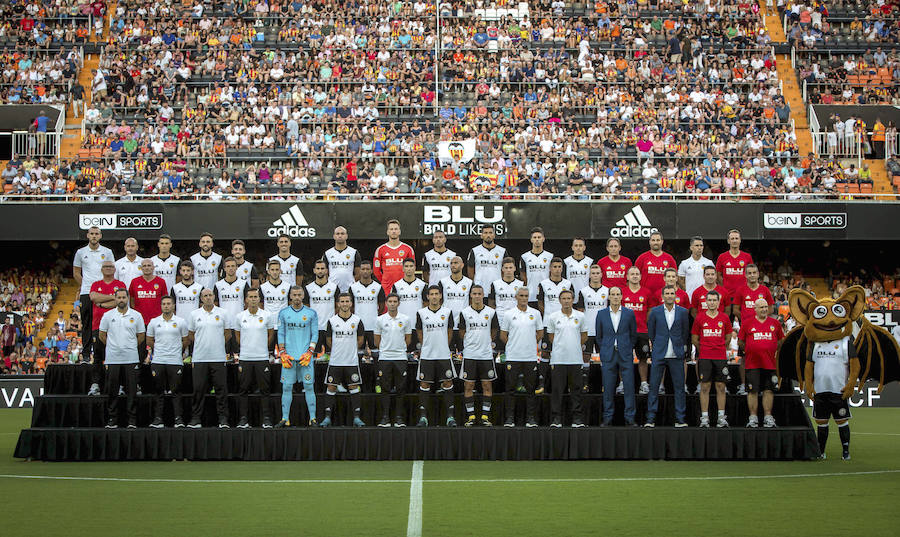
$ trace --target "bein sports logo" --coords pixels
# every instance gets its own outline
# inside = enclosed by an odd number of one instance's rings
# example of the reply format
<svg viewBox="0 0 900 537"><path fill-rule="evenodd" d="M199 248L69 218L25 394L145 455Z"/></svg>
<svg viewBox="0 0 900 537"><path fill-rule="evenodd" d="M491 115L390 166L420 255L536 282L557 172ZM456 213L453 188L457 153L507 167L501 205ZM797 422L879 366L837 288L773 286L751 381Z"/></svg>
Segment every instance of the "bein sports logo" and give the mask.
<svg viewBox="0 0 900 537"><path fill-rule="evenodd" d="M305 217L298 206L295 203L290 209L273 222L272 227L267 228L267 236L274 238L284 234L293 238L301 237L304 238L312 238L316 236L316 228L309 226Z"/></svg>
<svg viewBox="0 0 900 537"><path fill-rule="evenodd" d="M764 227L767 229L842 229L846 228L847 222L847 213L764 213Z"/></svg>
<svg viewBox="0 0 900 537"><path fill-rule="evenodd" d="M620 219L610 231L610 236L618 238L633 238L642 237L649 238L651 234L659 231L658 228L654 227L642 209L640 205L636 205Z"/></svg>
<svg viewBox="0 0 900 537"><path fill-rule="evenodd" d="M102 230L131 229L161 229L163 218L161 213L89 213L85 214L79 214L78 221L80 229L87 230L92 227L96 227Z"/></svg>

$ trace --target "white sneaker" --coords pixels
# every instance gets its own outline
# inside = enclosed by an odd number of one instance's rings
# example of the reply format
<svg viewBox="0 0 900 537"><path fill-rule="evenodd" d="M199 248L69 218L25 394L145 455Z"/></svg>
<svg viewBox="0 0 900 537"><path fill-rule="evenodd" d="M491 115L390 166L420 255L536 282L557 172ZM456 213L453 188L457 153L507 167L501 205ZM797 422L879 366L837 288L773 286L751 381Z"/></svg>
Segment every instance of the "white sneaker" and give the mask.
<svg viewBox="0 0 900 537"><path fill-rule="evenodd" d="M744 384L740 384L737 391L737 395L739 395L743 396L747 395L747 392Z"/></svg>
<svg viewBox="0 0 900 537"><path fill-rule="evenodd" d="M658 391L658 394L661 395L665 394L665 388L663 384L660 384Z"/></svg>
<svg viewBox="0 0 900 537"><path fill-rule="evenodd" d="M719 416L717 420L717 428L725 428L729 427L726 416Z"/></svg>
<svg viewBox="0 0 900 537"><path fill-rule="evenodd" d="M776 423L773 416L769 415L768 415L764 417L764 427L767 428L774 428L776 427Z"/></svg>
<svg viewBox="0 0 900 537"><path fill-rule="evenodd" d="M641 382L639 392L641 395L645 395L649 394L650 387L648 382Z"/></svg>
<svg viewBox="0 0 900 537"><path fill-rule="evenodd" d="M119 396L123 396L126 395L124 388L120 386L118 394Z"/></svg>
<svg viewBox="0 0 900 537"><path fill-rule="evenodd" d="M98 384L95 383L90 385L89 391L87 395L92 396L100 396L101 394L100 389Z"/></svg>
<svg viewBox="0 0 900 537"><path fill-rule="evenodd" d="M759 424L758 423L758 416L754 415L751 415L746 426L748 428L757 428Z"/></svg>
<svg viewBox="0 0 900 537"><path fill-rule="evenodd" d="M624 386L623 382L620 382L617 387L616 390L616 394L620 395L624 394Z"/></svg>
<svg viewBox="0 0 900 537"><path fill-rule="evenodd" d="M710 424L708 416L701 416L699 426L701 428L709 428Z"/></svg>
<svg viewBox="0 0 900 537"><path fill-rule="evenodd" d="M684 393L687 395L691 394L690 393L689 389L685 386L684 389Z"/></svg>

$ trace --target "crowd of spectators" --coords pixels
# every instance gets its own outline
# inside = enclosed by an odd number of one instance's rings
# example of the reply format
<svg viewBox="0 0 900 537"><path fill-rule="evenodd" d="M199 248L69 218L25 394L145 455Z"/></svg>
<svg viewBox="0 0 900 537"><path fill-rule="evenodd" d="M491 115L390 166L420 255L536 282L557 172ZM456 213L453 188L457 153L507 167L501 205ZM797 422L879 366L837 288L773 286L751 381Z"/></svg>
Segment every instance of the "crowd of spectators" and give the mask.
<svg viewBox="0 0 900 537"><path fill-rule="evenodd" d="M863 43L869 44L894 43L900 38L900 28L897 17L897 3L892 0L831 0L827 2L801 0L795 1L790 0L786 1L779 0L778 5L779 12L787 19L787 39L798 49L812 49L827 46Z"/></svg>
<svg viewBox="0 0 900 537"><path fill-rule="evenodd" d="M70 90L77 77L82 61L80 54L76 49L60 49L46 50L34 49L20 45L14 48L0 49L0 104L67 104L70 99Z"/></svg>
<svg viewBox="0 0 900 537"><path fill-rule="evenodd" d="M107 6L105 0L6 0L0 4L0 41L14 43L38 49L52 47L69 46L87 43L92 33L95 38L102 37Z"/></svg>
<svg viewBox="0 0 900 537"><path fill-rule="evenodd" d="M831 56L816 54L798 55L797 66L800 81L807 83L807 99L813 104L839 105L889 104L894 105L900 104L900 94L897 83L900 79L900 57L894 49L886 50L878 46L873 52L871 48L860 54L839 54Z"/></svg>

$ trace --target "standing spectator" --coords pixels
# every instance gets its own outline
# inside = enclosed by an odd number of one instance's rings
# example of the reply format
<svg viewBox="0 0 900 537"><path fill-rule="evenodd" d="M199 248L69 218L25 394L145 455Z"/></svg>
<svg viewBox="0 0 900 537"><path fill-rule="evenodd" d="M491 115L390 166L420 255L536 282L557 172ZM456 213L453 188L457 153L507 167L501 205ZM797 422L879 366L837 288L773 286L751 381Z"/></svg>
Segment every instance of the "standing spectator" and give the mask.
<svg viewBox="0 0 900 537"><path fill-rule="evenodd" d="M78 113L84 113L84 102L85 88L76 77L70 92L72 99L72 104L74 117L76 118L80 117Z"/></svg>
<svg viewBox="0 0 900 537"><path fill-rule="evenodd" d="M91 286L97 281L104 277L101 271L101 265L108 260L115 272L113 251L106 247L99 244L103 234L97 226L91 226L87 232L88 244L77 251L73 263L73 277L80 286L80 317L82 324L82 334L83 356L87 359L92 355L92 328L94 324L92 317L92 304L90 296ZM99 326L99 318L95 322ZM96 392L99 394L99 385Z"/></svg>
<svg viewBox="0 0 900 537"><path fill-rule="evenodd" d="M13 321L12 315L8 315L5 323L0 330L0 344L2 344L2 353L4 358L9 357L13 352L15 348L16 336L16 330Z"/></svg>

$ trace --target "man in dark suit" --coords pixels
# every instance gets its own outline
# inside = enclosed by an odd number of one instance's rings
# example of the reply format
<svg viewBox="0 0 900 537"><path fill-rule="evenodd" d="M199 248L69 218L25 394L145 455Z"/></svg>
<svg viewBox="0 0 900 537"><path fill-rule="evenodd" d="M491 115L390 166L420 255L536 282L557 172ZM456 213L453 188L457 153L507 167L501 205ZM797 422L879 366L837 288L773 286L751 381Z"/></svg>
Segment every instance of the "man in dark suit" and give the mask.
<svg viewBox="0 0 900 537"><path fill-rule="evenodd" d="M635 315L633 311L622 306L622 290L614 286L609 292L609 305L597 313L595 324L597 341L602 368L603 394L603 414L601 427L608 427L611 423L614 411L614 397L616 382L620 373L624 385L625 411L626 425L635 426L635 389L632 351L637 337L637 328Z"/></svg>
<svg viewBox="0 0 900 537"><path fill-rule="evenodd" d="M651 357L652 361L646 427L654 427L658 404L658 390L664 374L664 369L668 369L673 382L675 402L675 427L686 427L685 417L686 411L684 387L684 358L689 355L690 335L690 323L688 311L684 308L675 304L676 290L675 286L666 286L663 290L663 304L651 309L647 319L649 337L651 344Z"/></svg>

